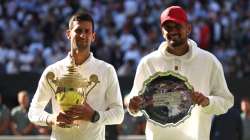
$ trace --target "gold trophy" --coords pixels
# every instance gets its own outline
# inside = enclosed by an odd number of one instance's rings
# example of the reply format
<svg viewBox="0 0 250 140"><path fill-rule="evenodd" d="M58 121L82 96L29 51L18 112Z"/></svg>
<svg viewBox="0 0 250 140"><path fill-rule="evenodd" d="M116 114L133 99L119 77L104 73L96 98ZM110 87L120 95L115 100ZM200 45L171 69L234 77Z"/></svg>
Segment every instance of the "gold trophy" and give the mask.
<svg viewBox="0 0 250 140"><path fill-rule="evenodd" d="M52 91L54 92L56 101L58 102L60 106L62 111L66 111L71 107L74 105L84 104L86 102L87 98L88 95L93 88L100 82L97 75L93 74L89 77L89 79L82 78L81 74L77 71L77 69L73 56L72 58L71 56L72 60L69 66L67 66L67 73L60 77L55 77L55 74L52 72L48 72L46 76L46 79ZM64 126L67 127L78 126L78 122L77 121L70 125Z"/></svg>

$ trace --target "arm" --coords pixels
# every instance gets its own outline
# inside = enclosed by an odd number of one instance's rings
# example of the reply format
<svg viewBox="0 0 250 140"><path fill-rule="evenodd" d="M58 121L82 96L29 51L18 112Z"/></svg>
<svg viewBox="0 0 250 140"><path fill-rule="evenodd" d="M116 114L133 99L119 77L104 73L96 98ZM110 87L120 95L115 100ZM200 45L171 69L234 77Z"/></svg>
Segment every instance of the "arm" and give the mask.
<svg viewBox="0 0 250 140"><path fill-rule="evenodd" d="M43 126L47 126L46 121L49 117L52 117L52 115L45 111L45 108L48 103L50 100L52 96L52 93L50 88L46 80L46 75L48 71L47 68L43 73L39 81L38 87L32 100L29 110L28 114L29 120L35 124Z"/></svg>
<svg viewBox="0 0 250 140"><path fill-rule="evenodd" d="M142 114L139 110L140 105L142 104L142 100L144 100L139 96L137 95L139 95L139 91L142 89L143 83L146 79L148 77L145 70L146 70L146 65L145 67L144 62L143 60L139 63L134 80L133 86L131 91L129 95L128 96L129 100L129 104L128 111L132 116L142 116Z"/></svg>
<svg viewBox="0 0 250 140"><path fill-rule="evenodd" d="M122 100L119 84L119 82L114 68L112 67L110 67L108 71L108 76L110 79L107 86L108 86L105 95L106 93L106 98L108 106L108 110L104 111L98 111L100 114L100 120L96 122L99 123L106 125L119 124L123 121L124 116L124 112Z"/></svg>
<svg viewBox="0 0 250 140"><path fill-rule="evenodd" d="M227 112L229 108L230 108L233 106L234 102L234 98L227 86L227 84L224 75L223 69L220 63L219 63L217 59L216 62L214 65L211 75L210 84L211 94L208 96L209 100L209 105L205 107L203 111L207 113L212 114L219 115Z"/></svg>

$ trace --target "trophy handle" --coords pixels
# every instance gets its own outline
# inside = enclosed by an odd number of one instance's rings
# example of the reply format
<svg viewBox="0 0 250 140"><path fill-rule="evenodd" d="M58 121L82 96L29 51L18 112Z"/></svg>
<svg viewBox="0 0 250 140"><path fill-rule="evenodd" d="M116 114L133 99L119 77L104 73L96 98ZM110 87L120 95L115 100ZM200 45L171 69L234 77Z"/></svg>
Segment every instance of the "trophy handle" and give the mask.
<svg viewBox="0 0 250 140"><path fill-rule="evenodd" d="M51 80L53 83L55 76L56 75L52 72L48 72L46 76L46 79L49 86L54 93L55 95L56 93L55 88L54 90L50 82Z"/></svg>
<svg viewBox="0 0 250 140"><path fill-rule="evenodd" d="M98 76L94 74L92 74L89 79L89 85L91 85L92 81L94 83L90 89L84 94L84 101L83 99L82 104L86 102L88 94L90 93L90 90L91 92L93 88L99 83L101 82L98 80Z"/></svg>

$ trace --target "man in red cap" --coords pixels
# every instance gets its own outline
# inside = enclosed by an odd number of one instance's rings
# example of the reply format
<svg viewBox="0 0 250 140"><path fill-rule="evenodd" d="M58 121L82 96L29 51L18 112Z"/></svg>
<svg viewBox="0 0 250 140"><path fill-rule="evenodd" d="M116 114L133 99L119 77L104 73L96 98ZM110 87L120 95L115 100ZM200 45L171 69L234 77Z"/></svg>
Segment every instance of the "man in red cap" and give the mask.
<svg viewBox="0 0 250 140"><path fill-rule="evenodd" d="M178 6L170 6L161 13L160 20L162 34L165 40L161 44L157 50L144 57L139 63L135 77L134 84L129 96L130 96L129 109L131 115L136 116L143 115L140 109L144 103L145 104L142 96L138 96L145 80L146 80L151 76L158 72L172 72L177 73L187 78L189 82L193 87L194 91L191 95L192 100L195 105L191 112L191 116L182 123L178 124L177 126L163 127L157 125L151 121L147 121L146 130L146 136L147 140L167 140L165 139L174 140L209 140L210 129L212 116L216 114L217 115L225 113L233 105L234 99L227 86L221 63L218 61L214 55L204 50L200 49L194 41L188 38L188 36L191 32L191 26L188 22L187 16L185 10Z"/></svg>

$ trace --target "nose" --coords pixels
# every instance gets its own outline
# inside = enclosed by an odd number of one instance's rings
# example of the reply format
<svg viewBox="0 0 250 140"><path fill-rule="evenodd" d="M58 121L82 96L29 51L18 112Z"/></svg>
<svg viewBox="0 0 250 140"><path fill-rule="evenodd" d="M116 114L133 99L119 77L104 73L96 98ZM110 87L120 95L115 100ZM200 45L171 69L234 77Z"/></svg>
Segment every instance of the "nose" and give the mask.
<svg viewBox="0 0 250 140"><path fill-rule="evenodd" d="M174 34L178 32L179 30L177 28L173 27L174 28L170 28L168 32L171 34Z"/></svg>
<svg viewBox="0 0 250 140"><path fill-rule="evenodd" d="M86 36L86 32L85 34L84 32L80 34L81 39L82 38L85 38Z"/></svg>

